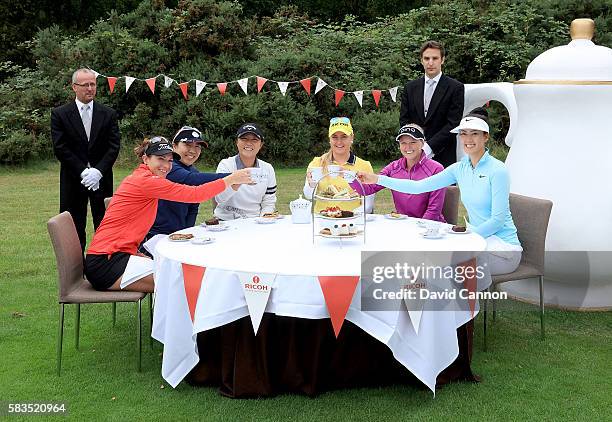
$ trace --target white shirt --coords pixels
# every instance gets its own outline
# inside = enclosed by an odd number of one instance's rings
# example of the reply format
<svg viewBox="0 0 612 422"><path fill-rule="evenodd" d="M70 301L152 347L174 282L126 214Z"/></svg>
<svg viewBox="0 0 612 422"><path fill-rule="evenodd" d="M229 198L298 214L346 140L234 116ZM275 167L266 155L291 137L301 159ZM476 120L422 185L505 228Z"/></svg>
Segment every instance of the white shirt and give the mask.
<svg viewBox="0 0 612 422"><path fill-rule="evenodd" d="M277 184L274 169L270 164L260 159L256 159L255 167L262 168L266 176L264 182L251 185L241 185L236 192L230 185L221 193L216 196L217 205L214 211L214 215L220 219L225 220L231 220L239 218L243 218L258 217L265 213L269 213L275 211L277 198L276 196ZM216 171L222 173L230 173L240 169L245 168L238 155L221 160Z"/></svg>

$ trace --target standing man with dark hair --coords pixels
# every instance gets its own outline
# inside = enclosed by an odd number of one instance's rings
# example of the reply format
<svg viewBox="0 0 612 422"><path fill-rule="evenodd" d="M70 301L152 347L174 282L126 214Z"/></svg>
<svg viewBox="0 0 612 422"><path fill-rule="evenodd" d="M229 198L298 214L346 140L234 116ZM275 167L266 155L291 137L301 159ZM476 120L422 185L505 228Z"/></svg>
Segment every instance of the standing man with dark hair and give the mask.
<svg viewBox="0 0 612 422"><path fill-rule="evenodd" d="M96 94L96 75L91 69L81 68L74 72L72 78L72 88L76 96L75 100L52 110L51 117L51 133L54 152L61 164L60 177L60 212L69 211L73 218L83 251L86 243L86 233L87 205L89 200L95 230L99 225L105 213L104 198L113 195L113 178L112 167L118 155L120 147L120 134L117 121L116 112L112 109L93 100Z"/></svg>
<svg viewBox="0 0 612 422"><path fill-rule="evenodd" d="M423 148L428 158L432 158L446 167L456 162L456 135L449 132L457 126L462 118L464 103L464 88L463 84L441 73L445 57L445 50L441 43L434 41L427 41L422 46L420 52L421 62L425 71L424 77L408 82L404 88L401 101L400 120L400 127L409 123L416 123L424 128L427 141Z"/></svg>

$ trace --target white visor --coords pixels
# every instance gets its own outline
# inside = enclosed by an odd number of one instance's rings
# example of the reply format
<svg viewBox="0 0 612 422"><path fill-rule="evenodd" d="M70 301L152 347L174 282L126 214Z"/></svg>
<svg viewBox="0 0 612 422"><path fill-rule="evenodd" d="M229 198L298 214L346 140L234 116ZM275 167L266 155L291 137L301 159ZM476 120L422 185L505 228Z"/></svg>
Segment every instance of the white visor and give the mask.
<svg viewBox="0 0 612 422"><path fill-rule="evenodd" d="M477 117L471 116L466 116L460 121L460 125L450 131L452 133L459 133L460 130L470 129L475 130L479 130L484 132L489 133L489 126L484 120Z"/></svg>

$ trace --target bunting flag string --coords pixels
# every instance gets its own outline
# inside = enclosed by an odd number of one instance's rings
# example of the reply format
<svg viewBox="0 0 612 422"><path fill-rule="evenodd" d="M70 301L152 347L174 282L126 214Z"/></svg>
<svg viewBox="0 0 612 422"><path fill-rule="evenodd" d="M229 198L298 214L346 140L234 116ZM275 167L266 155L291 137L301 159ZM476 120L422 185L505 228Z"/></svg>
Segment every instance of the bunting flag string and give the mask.
<svg viewBox="0 0 612 422"><path fill-rule="evenodd" d="M228 85L237 83L246 96L248 93L248 81L252 78L256 78L257 84L257 92L260 93L267 82L276 83L282 95L285 96L289 85L294 84L300 84L308 96L312 95L311 88L312 78L316 78L316 83L314 91L315 95L327 88L331 88L334 92L334 97L335 105L338 106L346 93L353 94L360 106L363 107L363 96L364 90L347 91L331 86L324 80L317 76L312 76L293 81L279 81L256 75L254 75L230 81L218 82L208 82L197 79L191 79L180 82L165 74L160 74L147 78L138 78L130 76L121 76L117 77L104 75L90 68L96 77L102 77L107 79L110 93L113 94L117 79L125 78L125 92L127 93L130 88L135 81L140 81L145 82L152 94L155 95L156 83L158 77L163 77L164 81L163 84L166 89L171 88L174 83L178 86L185 100L188 100L188 86L193 81L195 82L196 98L202 93L206 86L210 85L218 88L220 95L225 95ZM397 93L400 86L395 86L387 89L372 89L371 91L376 107L378 107L383 93L388 92L393 102L397 102Z"/></svg>

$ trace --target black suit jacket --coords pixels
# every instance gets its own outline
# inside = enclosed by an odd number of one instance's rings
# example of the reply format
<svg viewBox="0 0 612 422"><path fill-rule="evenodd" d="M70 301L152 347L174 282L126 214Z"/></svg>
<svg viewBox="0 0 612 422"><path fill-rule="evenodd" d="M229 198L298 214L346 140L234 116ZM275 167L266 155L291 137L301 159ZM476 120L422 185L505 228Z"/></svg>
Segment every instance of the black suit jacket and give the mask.
<svg viewBox="0 0 612 422"><path fill-rule="evenodd" d="M76 103L73 101L62 106L53 109L51 115L51 134L54 152L61 164L60 179L60 184L69 184L80 183L81 179L80 175L88 163L100 171L103 177L100 182L100 191L106 196L111 196L113 191L113 178L112 167L117 158L120 147L120 135L116 113L113 109L94 101L93 105L92 122L89 142Z"/></svg>
<svg viewBox="0 0 612 422"><path fill-rule="evenodd" d="M456 161L456 135L449 131L459 125L463 113L464 103L464 85L454 79L442 74L431 100L427 116L425 118L423 101L424 89L424 77L408 82L404 88L401 101L400 120L400 126L410 123L416 123L424 128L427 142L436 156L432 158L447 167Z"/></svg>

